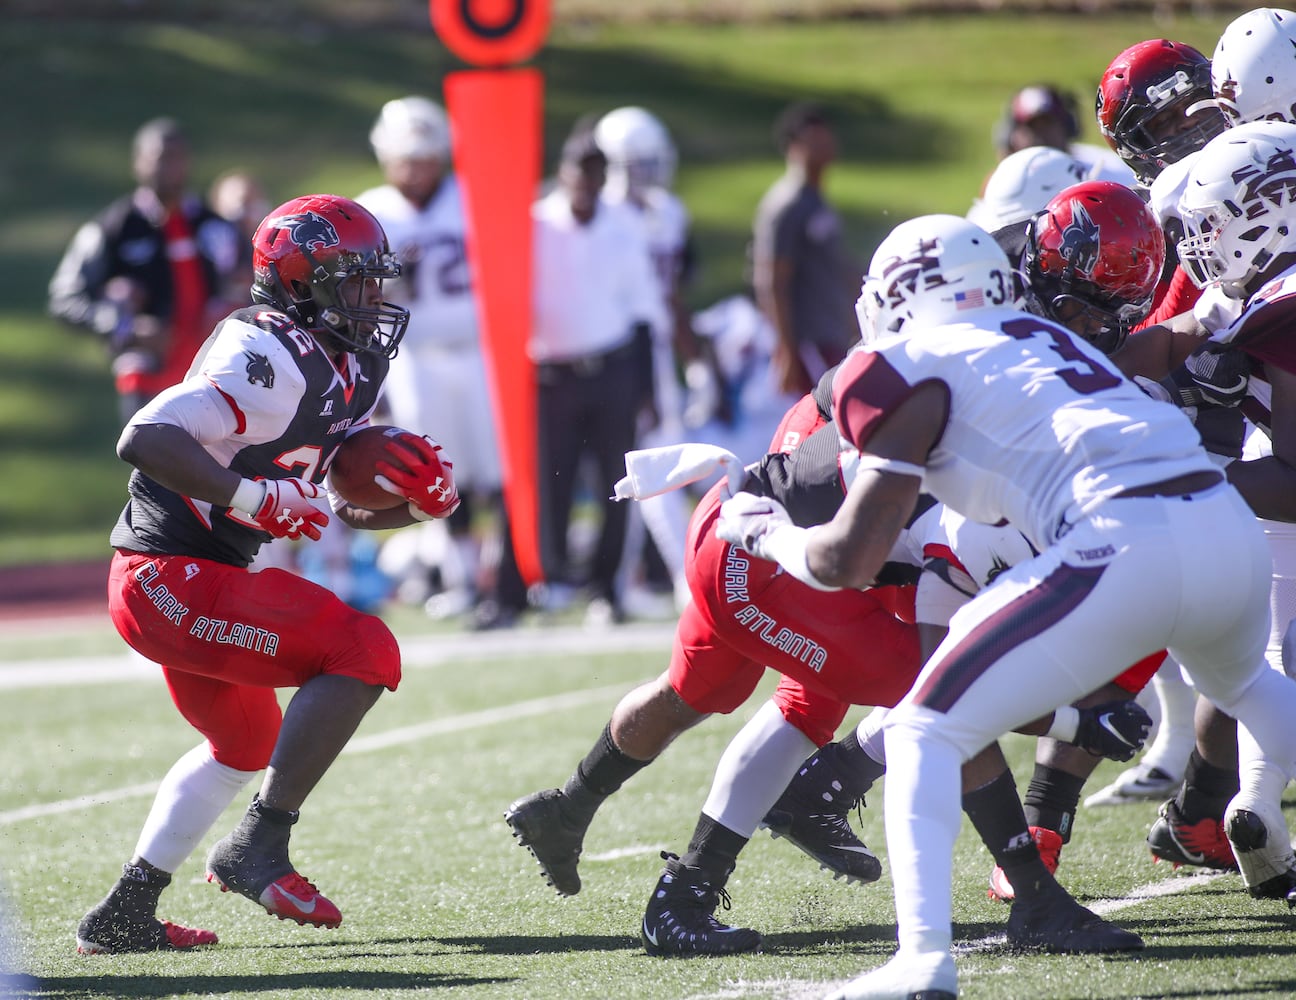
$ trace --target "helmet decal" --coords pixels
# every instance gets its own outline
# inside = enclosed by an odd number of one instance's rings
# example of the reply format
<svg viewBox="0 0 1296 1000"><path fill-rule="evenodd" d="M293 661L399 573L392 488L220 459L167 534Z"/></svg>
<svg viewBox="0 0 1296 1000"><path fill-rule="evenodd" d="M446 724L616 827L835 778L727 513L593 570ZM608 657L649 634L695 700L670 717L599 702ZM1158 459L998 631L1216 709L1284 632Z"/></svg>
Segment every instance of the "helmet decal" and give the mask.
<svg viewBox="0 0 1296 1000"><path fill-rule="evenodd" d="M1071 201L1072 218L1063 230L1059 250L1060 256L1082 276L1091 276L1101 253L1101 235L1099 227L1093 220L1083 203L1077 199Z"/></svg>
<svg viewBox="0 0 1296 1000"><path fill-rule="evenodd" d="M299 213L268 219L264 225L286 229L292 242L304 250L313 252L340 245L340 240L337 231L331 222L313 211Z"/></svg>
<svg viewBox="0 0 1296 1000"><path fill-rule="evenodd" d="M1263 166L1253 163L1244 164L1232 173L1232 180L1239 185L1238 200L1239 216L1252 220L1273 208L1281 208L1296 203L1296 153L1290 148L1280 148L1271 152Z"/></svg>

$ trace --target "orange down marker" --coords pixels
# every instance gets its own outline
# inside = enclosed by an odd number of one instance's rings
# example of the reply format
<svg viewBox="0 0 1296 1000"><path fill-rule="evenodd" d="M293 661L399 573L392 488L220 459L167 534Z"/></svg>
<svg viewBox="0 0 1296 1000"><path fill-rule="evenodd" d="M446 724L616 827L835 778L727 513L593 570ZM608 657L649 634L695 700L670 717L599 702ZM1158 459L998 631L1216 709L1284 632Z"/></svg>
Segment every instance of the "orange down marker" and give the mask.
<svg viewBox="0 0 1296 1000"><path fill-rule="evenodd" d="M537 70L501 68L530 58L542 46L550 21L550 0L429 0L433 28L447 48L464 61L487 68L455 72L446 76L443 90L454 133L455 168L463 189L467 221L467 241L504 475L504 492L518 567L528 585L544 580L539 543L536 374L527 352L532 316L532 205L540 178L543 77Z"/></svg>

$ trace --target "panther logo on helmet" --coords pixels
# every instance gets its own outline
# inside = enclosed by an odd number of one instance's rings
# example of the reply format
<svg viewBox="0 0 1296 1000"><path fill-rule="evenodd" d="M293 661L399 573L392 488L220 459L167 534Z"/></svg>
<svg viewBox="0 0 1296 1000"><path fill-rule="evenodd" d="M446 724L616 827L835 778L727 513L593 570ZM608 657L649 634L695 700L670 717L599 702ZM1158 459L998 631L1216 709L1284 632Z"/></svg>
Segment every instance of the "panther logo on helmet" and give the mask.
<svg viewBox="0 0 1296 1000"><path fill-rule="evenodd" d="M1062 258L1081 276L1091 277L1101 253L1101 234L1098 226L1080 201L1074 199L1071 203L1071 219L1062 232L1060 245L1058 250Z"/></svg>
<svg viewBox="0 0 1296 1000"><path fill-rule="evenodd" d="M306 212L269 219L264 225L288 230L290 240L301 249L313 252L340 245L340 240L337 231L331 222L313 211Z"/></svg>

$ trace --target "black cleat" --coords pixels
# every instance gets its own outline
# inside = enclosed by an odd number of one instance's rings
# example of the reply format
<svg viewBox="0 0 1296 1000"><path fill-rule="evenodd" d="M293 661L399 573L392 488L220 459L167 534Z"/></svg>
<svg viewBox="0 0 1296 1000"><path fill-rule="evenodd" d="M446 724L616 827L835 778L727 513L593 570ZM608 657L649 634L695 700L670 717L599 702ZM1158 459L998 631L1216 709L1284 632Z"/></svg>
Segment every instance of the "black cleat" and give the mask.
<svg viewBox="0 0 1296 1000"><path fill-rule="evenodd" d="M1155 860L1169 860L1177 870L1182 864L1221 870L1238 870L1232 848L1225 833L1222 818L1207 817L1190 822L1183 815L1174 799L1169 799L1160 807L1159 815L1148 834L1147 841Z"/></svg>
<svg viewBox="0 0 1296 1000"><path fill-rule="evenodd" d="M1047 898L1037 897L1025 902L1020 896L1013 903L1007 926L1007 938L1010 946L1022 950L1080 954L1101 953L1142 949L1145 945L1139 936L1110 923L1093 913L1065 894L1050 894Z"/></svg>
<svg viewBox="0 0 1296 1000"><path fill-rule="evenodd" d="M641 940L647 954L658 957L690 957L700 955L728 955L754 951L761 944L761 935L755 930L728 926L717 920L714 914L718 905L730 909L730 899L724 888L715 886L697 869L684 866L676 855L664 851L662 855L667 863L649 901L641 926Z"/></svg>
<svg viewBox="0 0 1296 1000"><path fill-rule="evenodd" d="M587 826L571 820L564 808L565 795L562 790L555 788L537 792L519 799L510 805L504 816L520 845L526 847L535 859L547 883L563 896L577 895L581 888L581 882L577 868Z"/></svg>
<svg viewBox="0 0 1296 1000"><path fill-rule="evenodd" d="M299 924L332 928L341 924L342 916L336 905L296 871L287 854L291 824L257 821L258 804L255 799L240 825L211 848L206 861L207 881L217 883L223 892L234 892L256 902L278 919L291 920Z"/></svg>
<svg viewBox="0 0 1296 1000"><path fill-rule="evenodd" d="M847 882L870 883L881 877L881 862L855 833L849 823L849 814L864 807L863 796L849 796L835 775L836 760L831 743L799 771L761 823L776 838L786 838L836 878L845 878Z"/></svg>
<svg viewBox="0 0 1296 1000"><path fill-rule="evenodd" d="M216 944L219 940L214 932L161 921L153 917L144 917L128 913L105 900L88 912L79 923L76 933L76 947L79 954L113 954L147 952L167 950L186 950Z"/></svg>

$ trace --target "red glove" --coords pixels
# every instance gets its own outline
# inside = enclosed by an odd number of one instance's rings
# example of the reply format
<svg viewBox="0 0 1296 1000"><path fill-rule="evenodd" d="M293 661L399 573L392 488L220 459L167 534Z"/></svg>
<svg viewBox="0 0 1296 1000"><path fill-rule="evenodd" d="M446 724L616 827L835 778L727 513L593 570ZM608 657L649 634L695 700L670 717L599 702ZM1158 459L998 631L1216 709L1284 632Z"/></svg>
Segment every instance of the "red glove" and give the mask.
<svg viewBox="0 0 1296 1000"><path fill-rule="evenodd" d="M310 501L325 496L321 487L308 481L296 478L267 480L259 479L243 481L231 502L231 506L248 514L265 531L275 538L297 539L303 536L315 541L321 537L319 529L329 522L329 514ZM258 502L253 491L264 487L264 492Z"/></svg>
<svg viewBox="0 0 1296 1000"><path fill-rule="evenodd" d="M453 476L453 467L450 461L441 457L441 446L429 438L406 432L389 439L384 448L397 464L380 460L373 465L379 475L374 475L374 483L409 500L411 515L420 520L446 518L457 509L461 502Z"/></svg>

